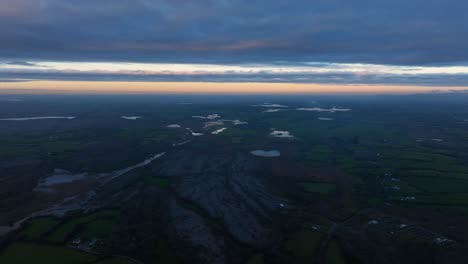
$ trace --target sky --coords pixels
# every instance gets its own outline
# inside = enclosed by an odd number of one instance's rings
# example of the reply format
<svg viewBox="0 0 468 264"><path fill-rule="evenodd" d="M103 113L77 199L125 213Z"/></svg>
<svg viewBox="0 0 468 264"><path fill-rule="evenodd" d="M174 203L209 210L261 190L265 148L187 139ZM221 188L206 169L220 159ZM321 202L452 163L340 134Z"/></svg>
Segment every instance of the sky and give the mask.
<svg viewBox="0 0 468 264"><path fill-rule="evenodd" d="M430 90L443 88L454 89L468 88L468 18L465 14L468 9L468 2L463 0L353 0L267 0L247 1L243 0L79 0L0 0L0 89L11 89L29 86L23 82L60 83L67 86L74 82L106 82L110 84L131 82L154 83L229 83L241 86L248 83L275 84L296 84L311 87L321 85L326 89L339 86L360 87L366 85L375 89L386 86L398 87L421 86Z"/></svg>

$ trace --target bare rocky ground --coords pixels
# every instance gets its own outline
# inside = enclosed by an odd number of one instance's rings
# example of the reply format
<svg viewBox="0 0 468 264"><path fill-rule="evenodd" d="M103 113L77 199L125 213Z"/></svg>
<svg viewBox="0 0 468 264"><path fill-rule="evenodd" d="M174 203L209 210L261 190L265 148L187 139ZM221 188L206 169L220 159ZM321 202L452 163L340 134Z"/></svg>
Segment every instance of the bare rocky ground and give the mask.
<svg viewBox="0 0 468 264"><path fill-rule="evenodd" d="M280 205L285 201L271 192L270 187L266 185L259 171L259 164L255 157L246 152L226 153L232 150L212 148L210 152L190 148L179 150L169 153L159 162L152 165L152 173L171 182L172 187L169 213L176 238L188 242L191 247L198 248L199 256L205 263L223 263L225 259L225 242L229 241L255 248L262 248L270 246L276 242L280 237L275 228L275 219L281 209Z"/></svg>
<svg viewBox="0 0 468 264"><path fill-rule="evenodd" d="M257 169L255 159L247 154L228 155L219 153L205 154L198 154L188 151L182 151L174 154L157 166L161 168L158 174L163 177L174 178L176 182L175 187L176 194L184 199L194 203L203 209L211 217L221 220L230 234L240 242L255 246L269 246L276 237L272 230L273 218L283 200L272 194L259 176L255 173Z"/></svg>
<svg viewBox="0 0 468 264"><path fill-rule="evenodd" d="M224 247L223 240L215 236L208 225L203 218L203 217L191 210L185 208L176 201L172 200L170 207L171 220L175 228L176 238L186 243L191 247L198 249L200 259L207 262L212 263L220 264L225 262Z"/></svg>

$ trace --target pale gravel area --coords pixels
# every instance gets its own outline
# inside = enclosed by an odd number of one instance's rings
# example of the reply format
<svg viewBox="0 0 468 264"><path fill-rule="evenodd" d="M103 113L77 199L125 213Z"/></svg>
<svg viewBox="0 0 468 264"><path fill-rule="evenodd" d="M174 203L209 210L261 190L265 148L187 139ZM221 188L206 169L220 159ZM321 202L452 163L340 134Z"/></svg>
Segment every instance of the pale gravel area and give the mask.
<svg viewBox="0 0 468 264"><path fill-rule="evenodd" d="M270 135L274 137L283 138L291 138L295 137L288 131L285 131L275 130L271 132Z"/></svg>
<svg viewBox="0 0 468 264"><path fill-rule="evenodd" d="M216 130L210 133L216 135L221 133L227 129L228 128L223 128Z"/></svg>

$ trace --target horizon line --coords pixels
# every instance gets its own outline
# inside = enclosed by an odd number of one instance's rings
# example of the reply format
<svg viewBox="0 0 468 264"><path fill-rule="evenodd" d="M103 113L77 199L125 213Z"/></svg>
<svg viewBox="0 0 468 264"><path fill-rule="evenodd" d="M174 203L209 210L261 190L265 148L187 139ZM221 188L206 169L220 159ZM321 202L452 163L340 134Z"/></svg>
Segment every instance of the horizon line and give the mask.
<svg viewBox="0 0 468 264"><path fill-rule="evenodd" d="M25 80L19 81L0 82L0 94L23 94L50 94L54 93L61 94L69 94L73 93L80 94L187 94L296 94L402 94L425 93L464 92L468 92L468 86L436 86L381 84L332 84L310 83L252 82L161 82L135 81L97 81L53 80Z"/></svg>

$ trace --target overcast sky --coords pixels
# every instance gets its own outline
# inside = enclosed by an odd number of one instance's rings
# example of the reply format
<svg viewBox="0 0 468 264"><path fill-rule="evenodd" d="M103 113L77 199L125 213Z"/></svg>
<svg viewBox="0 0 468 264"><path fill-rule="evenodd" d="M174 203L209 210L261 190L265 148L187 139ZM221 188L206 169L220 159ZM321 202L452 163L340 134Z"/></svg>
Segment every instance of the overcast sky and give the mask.
<svg viewBox="0 0 468 264"><path fill-rule="evenodd" d="M84 80L202 81L233 82L361 83L468 86L468 0L319 0L267 0L248 1L244 0L82 0L0 0L0 80L35 79Z"/></svg>

